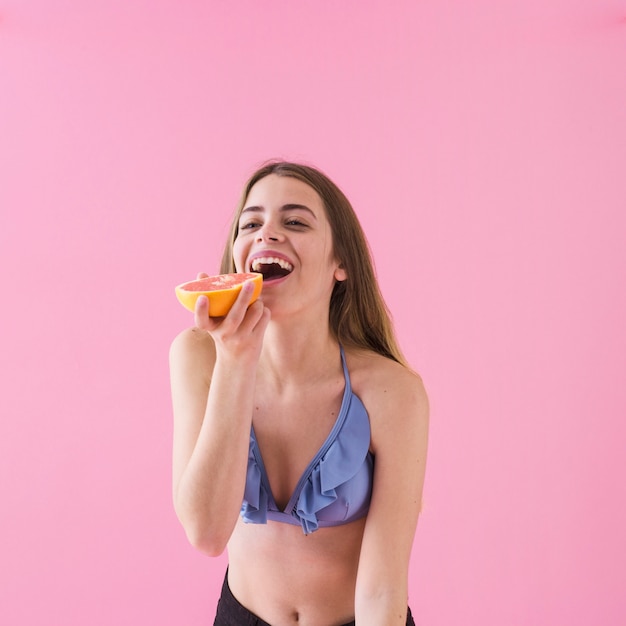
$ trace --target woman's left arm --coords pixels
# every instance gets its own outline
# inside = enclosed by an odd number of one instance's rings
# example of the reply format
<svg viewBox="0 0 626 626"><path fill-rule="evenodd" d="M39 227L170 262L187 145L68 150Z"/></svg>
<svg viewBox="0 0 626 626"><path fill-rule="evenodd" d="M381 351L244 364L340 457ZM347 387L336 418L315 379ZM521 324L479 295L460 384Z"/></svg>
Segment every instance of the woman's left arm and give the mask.
<svg viewBox="0 0 626 626"><path fill-rule="evenodd" d="M420 378L406 369L399 371L395 363L381 378L369 394L367 405L372 431L372 448L375 455L374 483L371 503L366 523L359 564L355 601L356 626L405 626L408 597L408 572L410 555L422 500L427 448L429 414L428 399Z"/></svg>

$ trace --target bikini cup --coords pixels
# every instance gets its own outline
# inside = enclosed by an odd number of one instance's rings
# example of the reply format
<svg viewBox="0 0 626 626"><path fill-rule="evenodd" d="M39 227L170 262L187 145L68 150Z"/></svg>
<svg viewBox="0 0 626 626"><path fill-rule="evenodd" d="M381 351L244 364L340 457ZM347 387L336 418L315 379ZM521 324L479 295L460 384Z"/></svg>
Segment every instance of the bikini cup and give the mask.
<svg viewBox="0 0 626 626"><path fill-rule="evenodd" d="M346 384L341 407L336 421L326 440L305 470L284 510L279 509L272 494L266 471L253 427L251 431L246 484L241 512L242 519L248 523L265 524L269 520L301 526L306 535L320 528L346 524L361 518L367 514L371 498L374 463L374 458L369 450L371 437L369 417L363 403L352 391L343 348L341 354Z"/></svg>

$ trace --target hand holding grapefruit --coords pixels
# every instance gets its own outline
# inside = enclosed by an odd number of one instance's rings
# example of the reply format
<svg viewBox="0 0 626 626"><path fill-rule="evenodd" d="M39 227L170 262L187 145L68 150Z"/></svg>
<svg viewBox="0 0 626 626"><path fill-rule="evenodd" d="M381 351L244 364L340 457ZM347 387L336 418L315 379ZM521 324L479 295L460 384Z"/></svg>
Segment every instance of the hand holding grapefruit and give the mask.
<svg viewBox="0 0 626 626"><path fill-rule="evenodd" d="M182 305L190 311L194 312L197 299L201 296L206 296L209 301L209 316L214 317L221 317L227 314L237 298L244 282L248 280L252 281L254 287L250 302L251 304L258 299L262 289L263 276L259 273L233 273L206 277L186 282L175 287L176 296Z"/></svg>

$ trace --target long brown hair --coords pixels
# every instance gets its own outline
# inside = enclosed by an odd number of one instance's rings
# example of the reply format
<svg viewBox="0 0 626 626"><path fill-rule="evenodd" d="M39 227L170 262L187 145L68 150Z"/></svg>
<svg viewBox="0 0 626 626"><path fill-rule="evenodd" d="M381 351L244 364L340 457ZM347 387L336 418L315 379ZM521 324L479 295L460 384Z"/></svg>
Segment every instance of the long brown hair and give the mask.
<svg viewBox="0 0 626 626"><path fill-rule="evenodd" d="M383 298L376 278L369 245L353 208L343 192L322 172L310 166L283 161L270 161L253 174L244 187L231 227L229 237L224 250L220 272L225 273L236 272L232 254L233 244L238 234L239 217L252 187L261 179L271 174L295 178L305 183L315 190L321 197L332 232L333 248L336 259L341 263L347 274L347 280L336 281L331 295L329 319L330 328L341 344L371 350L405 365L407 364L398 346L389 312Z"/></svg>

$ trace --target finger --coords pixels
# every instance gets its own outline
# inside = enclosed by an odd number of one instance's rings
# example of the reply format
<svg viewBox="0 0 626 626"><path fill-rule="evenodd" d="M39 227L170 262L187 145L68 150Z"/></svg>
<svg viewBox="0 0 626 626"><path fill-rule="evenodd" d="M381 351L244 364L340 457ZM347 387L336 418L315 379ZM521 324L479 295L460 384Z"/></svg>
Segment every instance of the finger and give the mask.
<svg viewBox="0 0 626 626"><path fill-rule="evenodd" d="M241 325L241 329L252 334L264 333L267 326L271 318L271 313L270 309L266 307L260 299L249 306L244 319Z"/></svg>
<svg viewBox="0 0 626 626"><path fill-rule="evenodd" d="M207 273L203 272L199 272L197 275L197 280L204 279L204 278L208 278L209 276Z"/></svg>
<svg viewBox="0 0 626 626"><path fill-rule="evenodd" d="M235 301L225 319L237 326L241 324L245 316L250 304L254 289L254 285L251 280L247 280L243 284L241 289Z"/></svg>
<svg viewBox="0 0 626 626"><path fill-rule="evenodd" d="M271 310L263 305L261 315L254 328L253 331L256 332L264 333L271 319Z"/></svg>
<svg viewBox="0 0 626 626"><path fill-rule="evenodd" d="M241 325L242 330L248 331L253 330L256 326L263 313L264 306L260 300L255 301L255 302L248 306L243 319Z"/></svg>
<svg viewBox="0 0 626 626"><path fill-rule="evenodd" d="M202 295L197 298L196 303L194 309L194 318L195 326L206 330L209 325L209 301L206 295Z"/></svg>

